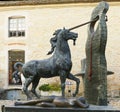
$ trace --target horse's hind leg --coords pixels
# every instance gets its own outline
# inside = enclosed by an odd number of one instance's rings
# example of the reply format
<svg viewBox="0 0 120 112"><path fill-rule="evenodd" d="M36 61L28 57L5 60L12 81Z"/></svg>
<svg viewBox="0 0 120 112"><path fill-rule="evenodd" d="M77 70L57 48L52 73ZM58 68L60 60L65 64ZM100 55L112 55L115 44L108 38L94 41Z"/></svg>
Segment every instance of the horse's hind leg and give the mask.
<svg viewBox="0 0 120 112"><path fill-rule="evenodd" d="M38 85L40 78L41 77L34 77L34 80L32 82L32 87L31 92L38 98L40 98L40 95L36 92L36 88Z"/></svg>
<svg viewBox="0 0 120 112"><path fill-rule="evenodd" d="M74 97L78 94L79 90L79 86L80 82L79 78L77 78L72 74L71 73L66 77L71 80L76 81L76 89L74 94L73 95Z"/></svg>
<svg viewBox="0 0 120 112"><path fill-rule="evenodd" d="M34 78L34 76L30 76L30 77L26 79L23 89L24 93L27 95L27 99L29 100L33 99L32 98L29 93L28 90L28 86L30 85Z"/></svg>

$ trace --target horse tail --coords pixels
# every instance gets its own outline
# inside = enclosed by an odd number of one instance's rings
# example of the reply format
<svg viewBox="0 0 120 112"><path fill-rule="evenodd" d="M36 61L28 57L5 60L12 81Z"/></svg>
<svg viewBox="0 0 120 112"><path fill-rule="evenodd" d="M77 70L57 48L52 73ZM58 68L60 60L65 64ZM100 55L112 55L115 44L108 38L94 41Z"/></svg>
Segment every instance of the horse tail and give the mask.
<svg viewBox="0 0 120 112"><path fill-rule="evenodd" d="M17 71L19 71L18 67L21 66L21 68L24 64L21 62L16 62L14 65L14 69Z"/></svg>
<svg viewBox="0 0 120 112"><path fill-rule="evenodd" d="M21 72L22 74L22 68L20 71L19 66L23 67L24 64L21 62L16 62L14 65L15 72Z"/></svg>
<svg viewBox="0 0 120 112"><path fill-rule="evenodd" d="M23 74L22 68L20 69L19 70L19 66L23 67L24 64L21 62L17 62L14 64L14 68L15 70L12 75L13 77L16 73L17 75L20 71L20 76L22 84L22 88L21 88L23 92L24 82L25 84L25 78Z"/></svg>

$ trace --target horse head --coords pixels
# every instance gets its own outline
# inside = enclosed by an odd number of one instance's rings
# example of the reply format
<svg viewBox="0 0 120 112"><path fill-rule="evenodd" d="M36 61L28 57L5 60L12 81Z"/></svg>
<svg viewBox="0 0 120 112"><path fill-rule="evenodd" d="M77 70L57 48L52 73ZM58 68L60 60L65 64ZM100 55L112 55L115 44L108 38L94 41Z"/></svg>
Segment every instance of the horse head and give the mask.
<svg viewBox="0 0 120 112"><path fill-rule="evenodd" d="M51 46L51 50L46 54L48 55L53 53L57 43L58 38L60 37L61 38L62 37L66 40L72 39L73 41L73 45L75 45L76 38L78 37L78 34L70 31L71 30L68 30L64 28L63 29L59 29L57 30L53 33L54 37L50 39Z"/></svg>
<svg viewBox="0 0 120 112"><path fill-rule="evenodd" d="M70 30L63 28L64 29L60 31L58 35L58 36L61 35L62 35L62 39L63 37L66 41L69 40L73 40L73 45L75 45L75 42L78 36L78 34L74 32L71 32Z"/></svg>

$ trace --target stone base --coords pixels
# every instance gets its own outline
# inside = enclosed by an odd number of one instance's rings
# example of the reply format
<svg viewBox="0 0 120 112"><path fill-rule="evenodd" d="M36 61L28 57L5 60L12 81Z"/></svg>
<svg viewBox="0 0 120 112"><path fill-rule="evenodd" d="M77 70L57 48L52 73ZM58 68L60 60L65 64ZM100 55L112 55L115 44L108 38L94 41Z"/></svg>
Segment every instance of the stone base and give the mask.
<svg viewBox="0 0 120 112"><path fill-rule="evenodd" d="M42 108L44 107L29 106L2 106L2 112L120 112L120 110L116 109L112 108L114 107L108 106L95 106L91 105L90 107L86 109L82 108L50 108L46 107Z"/></svg>

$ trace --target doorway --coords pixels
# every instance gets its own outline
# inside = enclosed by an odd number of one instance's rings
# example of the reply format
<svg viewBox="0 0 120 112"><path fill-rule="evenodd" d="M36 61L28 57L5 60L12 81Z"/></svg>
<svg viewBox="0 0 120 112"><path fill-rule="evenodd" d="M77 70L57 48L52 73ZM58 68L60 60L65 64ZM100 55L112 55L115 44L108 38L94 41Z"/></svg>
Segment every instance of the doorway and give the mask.
<svg viewBox="0 0 120 112"><path fill-rule="evenodd" d="M21 85L21 81L20 79L19 83L14 83L13 80L13 76L12 75L15 70L14 68L14 64L17 62L20 62L24 63L25 61L25 51L23 50L9 50L8 53L8 71L9 75L8 73L9 77L9 85L16 84L17 85Z"/></svg>

